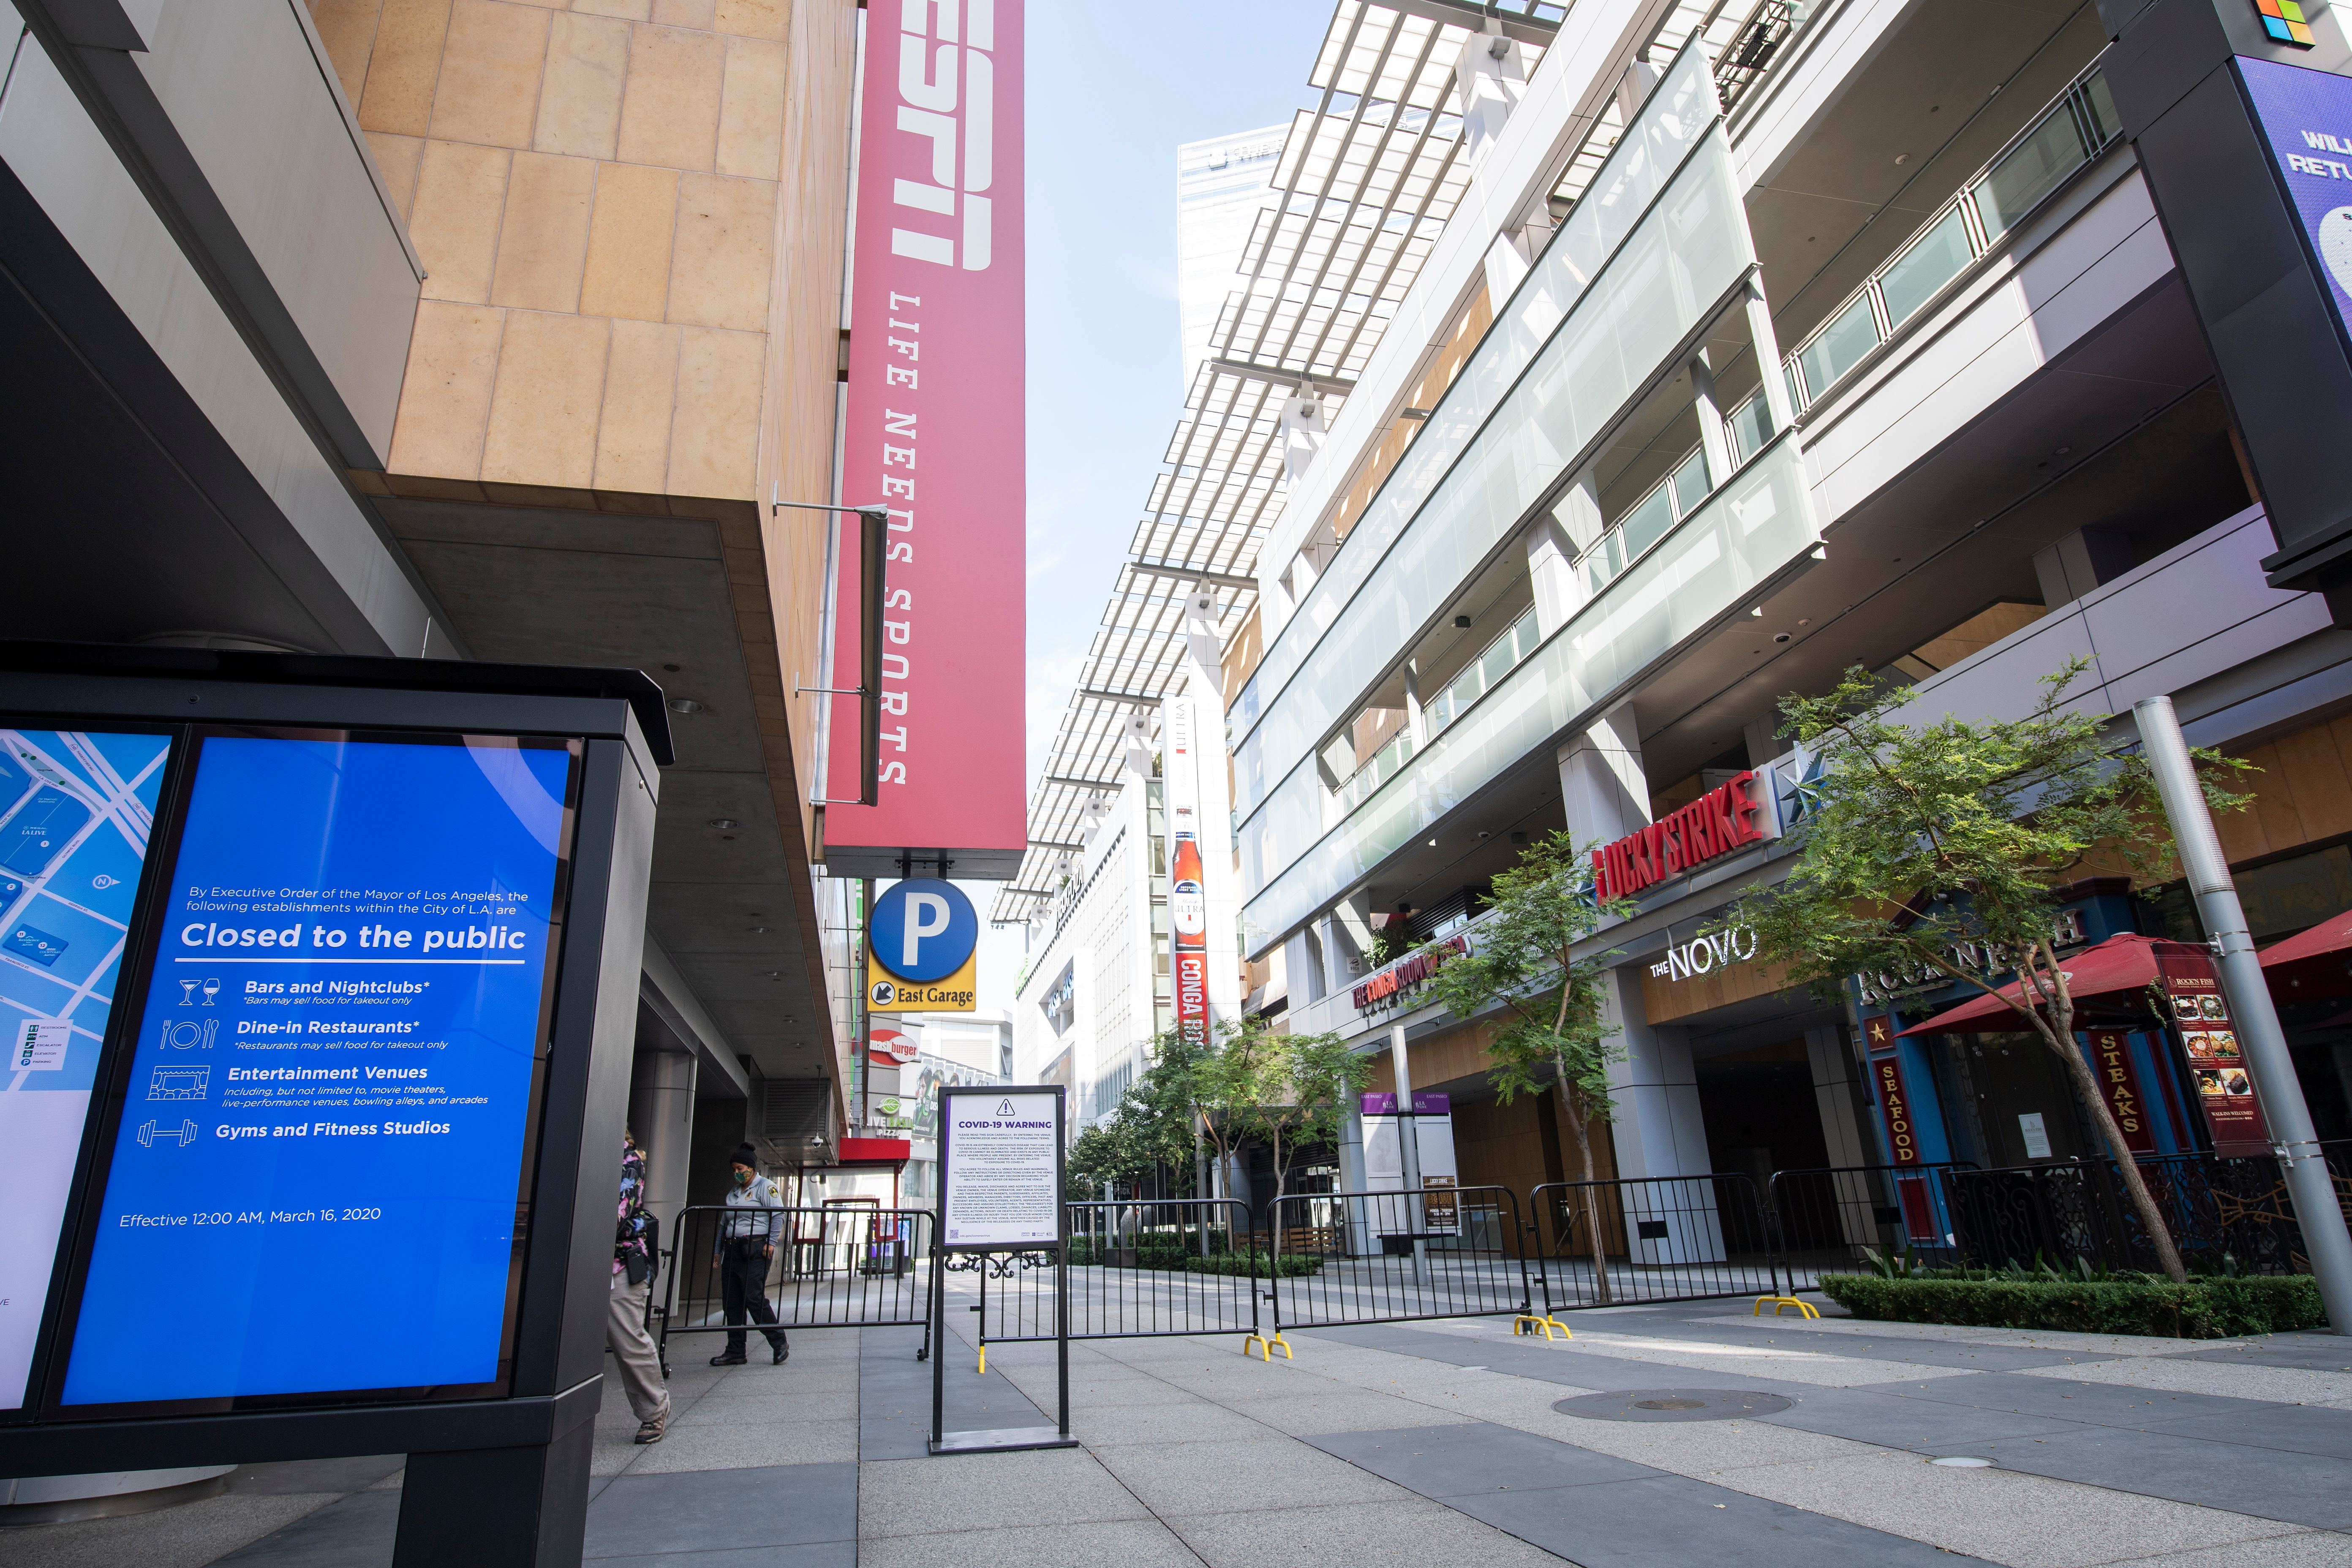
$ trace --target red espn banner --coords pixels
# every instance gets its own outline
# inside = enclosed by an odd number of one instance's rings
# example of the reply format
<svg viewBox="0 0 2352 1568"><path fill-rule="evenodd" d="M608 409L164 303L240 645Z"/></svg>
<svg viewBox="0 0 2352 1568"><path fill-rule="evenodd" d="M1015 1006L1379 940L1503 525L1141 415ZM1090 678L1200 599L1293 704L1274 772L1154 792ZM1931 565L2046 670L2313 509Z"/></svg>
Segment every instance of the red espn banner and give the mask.
<svg viewBox="0 0 2352 1568"><path fill-rule="evenodd" d="M956 877L1012 878L1024 845L1025 520L1023 0L875 0L866 11L841 501L889 508L884 607L878 805L826 806L822 857L833 876L896 876L899 852L951 858ZM838 536L831 687L856 687L860 666L862 584L854 518ZM824 796L855 802L861 795L860 699L835 696L831 703Z"/></svg>

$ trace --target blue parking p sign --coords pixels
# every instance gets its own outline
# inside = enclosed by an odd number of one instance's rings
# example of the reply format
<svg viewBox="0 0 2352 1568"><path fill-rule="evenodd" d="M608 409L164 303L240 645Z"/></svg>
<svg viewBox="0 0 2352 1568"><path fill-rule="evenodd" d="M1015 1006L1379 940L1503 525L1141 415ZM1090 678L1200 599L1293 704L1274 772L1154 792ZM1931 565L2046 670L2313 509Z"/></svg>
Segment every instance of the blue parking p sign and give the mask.
<svg viewBox="0 0 2352 1568"><path fill-rule="evenodd" d="M904 981L930 983L956 973L973 954L980 925L970 900L949 880L928 879L900 881L878 896L868 923L871 956L884 970Z"/></svg>

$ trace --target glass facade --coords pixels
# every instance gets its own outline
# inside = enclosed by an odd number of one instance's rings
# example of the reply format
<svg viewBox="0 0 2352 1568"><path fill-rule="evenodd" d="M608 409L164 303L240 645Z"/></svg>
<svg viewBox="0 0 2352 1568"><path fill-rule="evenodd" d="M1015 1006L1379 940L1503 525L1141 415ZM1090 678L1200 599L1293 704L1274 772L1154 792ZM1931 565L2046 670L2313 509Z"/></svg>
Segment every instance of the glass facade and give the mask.
<svg viewBox="0 0 2352 1568"><path fill-rule="evenodd" d="M1289 866L1266 868L1265 829L1255 822L1243 841L1244 886L1259 889L1243 910L1244 942L1255 951L1312 915L1334 891L1350 885L1476 791L1591 715L1653 664L1715 623L1796 563L1819 542L1800 452L1785 434L1718 489L1657 547L1635 563L1454 721L1357 810L1331 828L1275 826L1273 843L1310 846ZM1284 815L1290 785L1260 816L1273 821ZM1322 788L1311 768L1304 777L1318 795Z"/></svg>

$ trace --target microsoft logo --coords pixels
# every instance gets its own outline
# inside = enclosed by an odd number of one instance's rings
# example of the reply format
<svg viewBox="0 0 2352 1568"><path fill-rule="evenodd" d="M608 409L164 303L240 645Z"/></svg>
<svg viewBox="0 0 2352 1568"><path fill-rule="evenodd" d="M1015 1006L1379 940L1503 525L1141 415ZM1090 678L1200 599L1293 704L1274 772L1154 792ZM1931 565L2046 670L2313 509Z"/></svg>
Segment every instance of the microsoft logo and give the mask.
<svg viewBox="0 0 2352 1568"><path fill-rule="evenodd" d="M2305 17L2303 5L2296 0L2253 0L2265 33L2272 41L2305 48L2315 47L2314 34Z"/></svg>

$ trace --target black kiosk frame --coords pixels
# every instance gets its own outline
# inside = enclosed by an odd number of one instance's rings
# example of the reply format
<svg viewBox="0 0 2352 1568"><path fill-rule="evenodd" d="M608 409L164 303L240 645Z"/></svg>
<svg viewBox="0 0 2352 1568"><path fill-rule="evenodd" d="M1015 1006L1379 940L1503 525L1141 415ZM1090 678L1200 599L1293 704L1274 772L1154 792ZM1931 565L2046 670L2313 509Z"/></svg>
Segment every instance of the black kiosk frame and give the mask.
<svg viewBox="0 0 2352 1568"><path fill-rule="evenodd" d="M108 1021L22 1410L0 1411L0 1475L30 1476L394 1453L407 1455L395 1564L576 1565L582 1558L593 1426L601 1393L617 1152L626 1110L659 773L673 758L660 689L639 671L86 645L0 643L0 724L26 730L146 732L173 737L158 811ZM67 1318L107 1177L111 1142L142 1007L134 994L155 954L170 862L201 737L224 733L348 735L446 742L469 736L517 737L572 751L560 942L551 943L535 1091L520 1165L529 1209L518 1213L502 1377L489 1391L415 1389L182 1401L167 1413L94 1406L85 1415L59 1400L73 1330ZM324 1300L286 1302L289 1319L331 1315Z"/></svg>
<svg viewBox="0 0 2352 1568"><path fill-rule="evenodd" d="M1012 1451L1076 1447L1069 1418L1068 1212L1066 1204L1067 1089L1059 1085L995 1086L943 1087L940 1091L940 1191L930 1277L933 1396L929 1451L932 1455ZM1045 1253L1052 1254L1055 1276L1055 1301L1058 1398L1057 1425L949 1432L944 1427L947 1344L945 1264L950 1253L975 1257L984 1268L988 1255ZM1049 1097L1053 1107L1053 1190L1054 1236L1052 1240L955 1242L951 1203L958 1192L954 1132L959 1100Z"/></svg>

